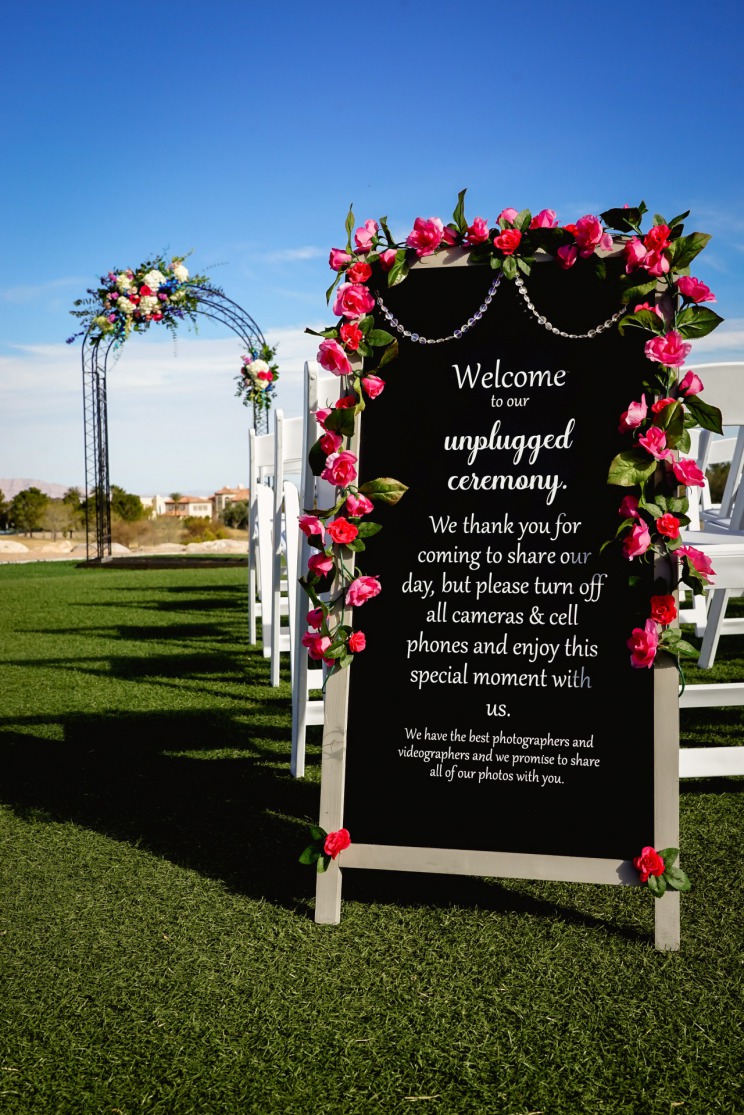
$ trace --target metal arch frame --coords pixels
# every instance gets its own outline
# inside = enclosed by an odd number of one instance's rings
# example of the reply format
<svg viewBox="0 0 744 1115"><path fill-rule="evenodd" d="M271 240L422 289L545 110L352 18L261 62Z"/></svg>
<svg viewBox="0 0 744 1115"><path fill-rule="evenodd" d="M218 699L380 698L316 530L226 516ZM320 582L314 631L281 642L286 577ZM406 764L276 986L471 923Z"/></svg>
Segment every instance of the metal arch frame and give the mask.
<svg viewBox="0 0 744 1115"><path fill-rule="evenodd" d="M91 341L91 325L83 338L82 353L84 432L86 561L100 561L112 554L107 397L106 385L109 356L116 347L115 339ZM227 326L243 343L248 351L261 348L266 343L264 335L252 317L219 289L206 286L192 287L198 298L197 313ZM253 404L253 421L257 434L268 434L268 412Z"/></svg>

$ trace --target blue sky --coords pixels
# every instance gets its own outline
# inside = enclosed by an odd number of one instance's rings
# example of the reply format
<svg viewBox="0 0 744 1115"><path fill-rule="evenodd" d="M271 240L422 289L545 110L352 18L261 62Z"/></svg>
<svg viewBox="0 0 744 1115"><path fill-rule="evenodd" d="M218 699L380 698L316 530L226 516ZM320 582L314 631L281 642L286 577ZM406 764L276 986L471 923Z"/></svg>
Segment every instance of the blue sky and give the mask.
<svg viewBox="0 0 744 1115"><path fill-rule="evenodd" d="M641 199L666 217L691 209L687 226L713 235L694 272L716 292L724 326L695 345L690 362L744 358L744 83L741 66L744 14L740 3L660 3L646 10L578 2L383 2L354 7L224 0L115 8L73 0L67 5L32 0L5 13L0 55L3 219L0 223L0 474L74 485L83 483L80 347L64 345L76 326L68 311L101 272L136 265L158 252L181 254L248 312L277 349L281 376L276 403L289 416L301 413L301 367L317 350L303 329L331 323L325 303L329 248L343 243L345 215L351 202L359 222L386 214L396 235L404 237L417 215L449 219L460 189L467 188L466 213L493 221L502 207L554 208L561 222ZM109 376L111 479L131 491L205 493L247 480L247 435L250 413L233 394L242 349L229 332L202 319L197 335L183 327L175 344L157 327L129 341Z"/></svg>

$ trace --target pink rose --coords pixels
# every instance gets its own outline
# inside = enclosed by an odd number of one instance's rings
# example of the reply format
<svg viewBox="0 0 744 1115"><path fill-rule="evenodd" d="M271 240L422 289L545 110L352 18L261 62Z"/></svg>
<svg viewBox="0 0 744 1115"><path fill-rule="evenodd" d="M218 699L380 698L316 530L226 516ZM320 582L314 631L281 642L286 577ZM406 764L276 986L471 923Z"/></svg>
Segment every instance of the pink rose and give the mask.
<svg viewBox="0 0 744 1115"><path fill-rule="evenodd" d="M257 378L267 382L272 382L274 377L273 376L273 372L269 369L262 371L257 372Z"/></svg>
<svg viewBox="0 0 744 1115"><path fill-rule="evenodd" d="M626 262L626 273L630 274L639 267L643 266L647 251L640 239L634 238L625 245L624 253Z"/></svg>
<svg viewBox="0 0 744 1115"><path fill-rule="evenodd" d="M543 209L535 216L532 219L529 226L530 229L553 228L557 226L557 217L556 212L550 209Z"/></svg>
<svg viewBox="0 0 744 1115"><path fill-rule="evenodd" d="M691 370L688 371L680 383L678 388L679 392L688 396L700 393L703 389L703 384L699 377Z"/></svg>
<svg viewBox="0 0 744 1115"><path fill-rule="evenodd" d="M314 412L314 416L317 421L323 428L328 417L332 412L332 408L320 408Z"/></svg>
<svg viewBox="0 0 744 1115"><path fill-rule="evenodd" d="M347 375L351 373L351 365L342 347L334 339L325 339L320 345L317 355L317 360L321 367L337 376Z"/></svg>
<svg viewBox="0 0 744 1115"><path fill-rule="evenodd" d="M319 445L324 454L328 456L338 451L343 441L343 436L333 431L327 431L319 440Z"/></svg>
<svg viewBox="0 0 744 1115"><path fill-rule="evenodd" d="M651 598L650 605L650 618L659 624L666 626L673 622L677 615L677 609L674 597L671 595L656 595Z"/></svg>
<svg viewBox="0 0 744 1115"><path fill-rule="evenodd" d="M668 273L670 269L670 263L666 256L661 252L654 250L650 250L646 254L643 265L649 274L655 277L659 277L664 274Z"/></svg>
<svg viewBox="0 0 744 1115"><path fill-rule="evenodd" d="M335 404L335 409L350 409L355 407L357 403L357 397L353 394L347 394L339 398Z"/></svg>
<svg viewBox="0 0 744 1115"><path fill-rule="evenodd" d="M480 217L476 217L467 230L465 241L468 245L476 245L487 242L489 235L489 229L487 221Z"/></svg>
<svg viewBox="0 0 744 1115"><path fill-rule="evenodd" d="M641 518L638 511L639 503L638 498L632 495L626 495L623 499L617 513L624 518Z"/></svg>
<svg viewBox="0 0 744 1115"><path fill-rule="evenodd" d="M685 343L677 331L673 330L662 336L656 336L646 342L644 349L645 355L651 360L669 367L678 367L682 366L692 347L691 343Z"/></svg>
<svg viewBox="0 0 744 1115"><path fill-rule="evenodd" d="M351 582L346 591L346 603L351 606L360 606L370 599L379 594L381 590L381 586L376 576L359 576Z"/></svg>
<svg viewBox="0 0 744 1115"><path fill-rule="evenodd" d="M674 475L678 482L686 487L704 487L706 480L704 473L701 471L693 460L689 458L682 458L672 463L672 470Z"/></svg>
<svg viewBox="0 0 744 1115"><path fill-rule="evenodd" d="M449 226L444 226L443 233L443 242L450 246L454 246L460 243L464 239L459 231Z"/></svg>
<svg viewBox="0 0 744 1115"><path fill-rule="evenodd" d="M650 410L655 414L659 414L668 406L676 402L675 398L668 397L660 399L653 403Z"/></svg>
<svg viewBox="0 0 744 1115"><path fill-rule="evenodd" d="M351 261L352 257L347 251L335 248L331 248L329 259L329 266L336 271L340 271Z"/></svg>
<svg viewBox="0 0 744 1115"><path fill-rule="evenodd" d="M630 638L626 644L631 651L631 665L635 668L650 668L655 658L659 642L659 637L656 624L653 620L648 619L643 628L634 628Z"/></svg>
<svg viewBox="0 0 744 1115"><path fill-rule="evenodd" d="M357 457L349 451L343 451L330 455L326 460L326 466L321 474L322 478L339 487L345 487L355 479L357 474L356 465Z"/></svg>
<svg viewBox="0 0 744 1115"><path fill-rule="evenodd" d="M366 283L372 275L372 268L366 261L358 261L348 268L346 275L347 281L354 283Z"/></svg>
<svg viewBox="0 0 744 1115"><path fill-rule="evenodd" d="M678 538L680 533L680 521L673 515L668 512L657 518L655 523L658 533L667 538L672 540Z"/></svg>
<svg viewBox="0 0 744 1115"><path fill-rule="evenodd" d="M643 848L640 856L633 859L634 867L639 871L641 883L646 883L650 875L657 877L663 875L665 868L665 864L662 858L653 847L648 846Z"/></svg>
<svg viewBox="0 0 744 1115"><path fill-rule="evenodd" d="M413 231L407 236L406 244L415 250L417 255L421 257L432 254L440 244L443 238L444 232L442 221L438 218L425 219L420 217L415 219Z"/></svg>
<svg viewBox="0 0 744 1115"><path fill-rule="evenodd" d="M644 448L657 460L664 460L669 458L672 454L672 450L666 448L666 432L657 427L651 426L644 435L638 437L638 443Z"/></svg>
<svg viewBox="0 0 744 1115"><path fill-rule="evenodd" d="M363 334L355 322L347 322L341 325L339 331L340 338L346 350L351 351L356 351L363 338Z"/></svg>
<svg viewBox="0 0 744 1115"><path fill-rule="evenodd" d="M302 645L306 647L310 658L317 660L323 659L325 652L331 645L331 640L328 636L324 636L307 632L302 637L301 641Z"/></svg>
<svg viewBox="0 0 744 1115"><path fill-rule="evenodd" d="M355 631L349 636L348 643L349 650L353 653L358 653L362 651L366 648L366 637L362 631Z"/></svg>
<svg viewBox="0 0 744 1115"><path fill-rule="evenodd" d="M494 245L502 251L504 255L509 256L513 254L517 249L522 238L522 232L516 229L506 229L498 235L494 237Z"/></svg>
<svg viewBox="0 0 744 1115"><path fill-rule="evenodd" d="M346 519L342 517L338 517L328 525L328 533L335 544L342 545L346 545L351 542L357 537L359 532L357 526L351 523Z"/></svg>
<svg viewBox="0 0 744 1115"><path fill-rule="evenodd" d="M497 224L508 223L513 223L518 216L518 211L513 208L506 208L502 210L497 219Z"/></svg>
<svg viewBox="0 0 744 1115"><path fill-rule="evenodd" d="M651 537L647 526L645 522L639 519L635 522L623 541L623 555L629 560L642 555L648 550L651 545Z"/></svg>
<svg viewBox="0 0 744 1115"><path fill-rule="evenodd" d="M334 569L334 561L333 557L322 552L312 554L308 561L308 569L313 573L323 576L327 575Z"/></svg>
<svg viewBox="0 0 744 1115"><path fill-rule="evenodd" d="M637 313L644 310L655 313L659 318L663 319L663 315L658 306L652 305L648 302L635 305L633 312Z"/></svg>
<svg viewBox="0 0 744 1115"><path fill-rule="evenodd" d="M360 517L371 512L374 508L373 502L364 495L349 493L346 500L347 513L353 517Z"/></svg>
<svg viewBox="0 0 744 1115"><path fill-rule="evenodd" d="M340 830L327 834L324 844L324 852L334 860L340 853L351 845L350 833L344 827Z"/></svg>
<svg viewBox="0 0 744 1115"><path fill-rule="evenodd" d="M325 527L322 521L317 516L309 515L299 516L298 523L301 531L309 538L315 534L319 534L323 543L325 540Z"/></svg>
<svg viewBox="0 0 744 1115"><path fill-rule="evenodd" d="M677 281L677 286L680 293L687 299L693 302L698 303L706 301L714 302L717 300L710 290L708 286L697 278L690 276L681 276Z"/></svg>
<svg viewBox="0 0 744 1115"><path fill-rule="evenodd" d="M362 284L342 283L337 289L333 307L333 312L337 317L342 316L349 318L359 318L373 310L375 305L374 298L366 286Z"/></svg>
<svg viewBox="0 0 744 1115"><path fill-rule="evenodd" d="M659 252L663 251L669 244L670 228L664 224L660 224L652 227L649 232L645 235L643 243L647 249Z"/></svg>
<svg viewBox="0 0 744 1115"><path fill-rule="evenodd" d="M597 248L608 249L612 247L612 237L604 232L601 222L595 215L585 215L576 222L576 241L579 248L579 254L583 257L591 256Z"/></svg>
<svg viewBox="0 0 744 1115"><path fill-rule="evenodd" d="M712 567L711 559L701 551L688 545L684 545L677 548L674 553L678 555L687 557L697 572L703 577L708 580L715 575L715 571Z"/></svg>
<svg viewBox="0 0 744 1115"><path fill-rule="evenodd" d="M578 249L576 245L562 245L557 249L556 256L556 261L562 269L567 270L571 268L575 263L578 256Z"/></svg>
<svg viewBox="0 0 744 1115"><path fill-rule="evenodd" d="M647 404L645 396L643 394L640 402L632 401L626 411L621 414L618 432L623 433L636 428L644 421L647 415Z"/></svg>
<svg viewBox="0 0 744 1115"><path fill-rule="evenodd" d="M378 231L378 225L376 221L372 220L367 220L364 225L356 230L354 238L356 246L360 252L366 252L371 250Z"/></svg>
<svg viewBox="0 0 744 1115"><path fill-rule="evenodd" d="M374 399L381 394L385 386L385 381L378 376L370 375L362 379L362 385L370 399Z"/></svg>
<svg viewBox="0 0 744 1115"><path fill-rule="evenodd" d="M381 267L384 272L389 272L395 263L397 254L395 249L387 249L379 254L379 259Z"/></svg>
<svg viewBox="0 0 744 1115"><path fill-rule="evenodd" d="M306 618L307 626L315 630L319 630L325 618L325 612L323 607L319 606L309 611Z"/></svg>

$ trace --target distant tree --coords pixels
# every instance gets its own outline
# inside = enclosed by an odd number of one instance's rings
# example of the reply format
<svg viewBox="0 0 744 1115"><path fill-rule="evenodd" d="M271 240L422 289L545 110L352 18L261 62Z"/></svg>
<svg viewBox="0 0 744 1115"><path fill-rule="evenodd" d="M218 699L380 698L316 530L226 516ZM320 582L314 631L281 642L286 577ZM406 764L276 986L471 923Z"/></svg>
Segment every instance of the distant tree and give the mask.
<svg viewBox="0 0 744 1115"><path fill-rule="evenodd" d="M82 525L84 518L85 506L81 491L76 487L69 487L62 496L62 503L70 510L72 518L72 523L69 529L72 530L78 528Z"/></svg>
<svg viewBox="0 0 744 1115"><path fill-rule="evenodd" d="M0 489L0 529L5 529L7 525L8 515L10 504L5 499L4 493Z"/></svg>
<svg viewBox="0 0 744 1115"><path fill-rule="evenodd" d="M249 506L247 501L237 501L226 504L220 516L225 525L234 529L247 529L248 525Z"/></svg>
<svg viewBox="0 0 744 1115"><path fill-rule="evenodd" d="M18 530L24 531L28 535L32 535L34 530L41 530L41 522L43 514L49 502L49 497L39 489L34 486L19 492L13 499L10 506L9 518L12 525Z"/></svg>
<svg viewBox="0 0 744 1115"><path fill-rule="evenodd" d="M183 497L183 493L177 491L173 491L175 492L170 493L169 499L176 503Z"/></svg>
<svg viewBox="0 0 744 1115"><path fill-rule="evenodd" d="M79 520L79 510L73 507L62 499L51 499L42 513L41 522L43 529L51 532L54 540L58 533L71 533Z"/></svg>
<svg viewBox="0 0 744 1115"><path fill-rule="evenodd" d="M147 510L142 503L139 496L128 493L122 488L116 485L111 485L111 508L113 513L128 522L134 522L147 517Z"/></svg>

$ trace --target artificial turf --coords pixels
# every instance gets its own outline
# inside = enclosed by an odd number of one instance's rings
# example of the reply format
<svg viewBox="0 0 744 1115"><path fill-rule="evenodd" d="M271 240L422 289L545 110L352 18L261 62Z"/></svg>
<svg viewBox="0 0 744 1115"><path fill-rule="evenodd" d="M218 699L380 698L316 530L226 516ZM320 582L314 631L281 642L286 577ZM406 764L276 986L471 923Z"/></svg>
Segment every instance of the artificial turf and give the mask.
<svg viewBox="0 0 744 1115"><path fill-rule="evenodd" d="M653 898L641 889L351 871L345 874L343 916L339 927L317 927L312 919L314 875L296 861L318 809L319 740L312 737L305 780L289 777L290 686L269 687L267 660L247 640L245 568L103 570L58 563L0 567L0 980L0 1113L11 1115L311 1115L389 1115L413 1111L452 1115L731 1115L744 1112L742 1020L742 779L704 779L681 783L681 845L694 890L682 897L682 949L662 954L653 947ZM682 711L683 744L740 742L741 712L699 709ZM715 672L688 671L688 681L742 674L744 642L727 636Z"/></svg>

